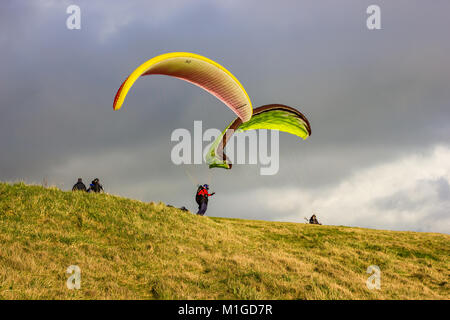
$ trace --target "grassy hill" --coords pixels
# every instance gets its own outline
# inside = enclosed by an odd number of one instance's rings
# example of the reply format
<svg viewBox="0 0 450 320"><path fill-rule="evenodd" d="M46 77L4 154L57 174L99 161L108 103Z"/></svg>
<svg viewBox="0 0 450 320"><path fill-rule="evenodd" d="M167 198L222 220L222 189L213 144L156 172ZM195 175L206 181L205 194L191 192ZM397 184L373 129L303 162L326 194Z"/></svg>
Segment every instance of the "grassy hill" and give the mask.
<svg viewBox="0 0 450 320"><path fill-rule="evenodd" d="M449 299L450 258L450 236L442 234L385 231L356 228L204 217L200 217L159 203L145 203L105 194L95 194L63 192L55 188L0 183L0 299L256 299ZM81 290L69 290L66 286L66 270L71 264L81 267ZM378 265L381 270L381 290L369 290L365 284L368 277L366 270L369 265Z"/></svg>

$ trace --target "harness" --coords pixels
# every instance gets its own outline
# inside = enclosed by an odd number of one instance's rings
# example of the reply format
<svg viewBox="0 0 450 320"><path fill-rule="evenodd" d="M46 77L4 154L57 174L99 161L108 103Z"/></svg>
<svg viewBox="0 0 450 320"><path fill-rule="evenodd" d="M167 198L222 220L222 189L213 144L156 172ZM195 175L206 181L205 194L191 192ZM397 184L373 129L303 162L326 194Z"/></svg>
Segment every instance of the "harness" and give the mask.
<svg viewBox="0 0 450 320"><path fill-rule="evenodd" d="M199 187L196 194L196 200L197 204L199 204L203 201L208 201L208 193L205 187Z"/></svg>

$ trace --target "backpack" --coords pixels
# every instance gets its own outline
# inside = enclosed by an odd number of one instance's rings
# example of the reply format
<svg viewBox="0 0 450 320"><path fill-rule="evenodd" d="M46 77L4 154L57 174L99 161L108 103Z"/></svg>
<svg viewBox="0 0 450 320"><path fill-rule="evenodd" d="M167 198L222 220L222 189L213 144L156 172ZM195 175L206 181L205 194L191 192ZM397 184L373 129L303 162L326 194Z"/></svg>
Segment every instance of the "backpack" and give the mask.
<svg viewBox="0 0 450 320"><path fill-rule="evenodd" d="M94 182L93 180L90 186L90 190L96 193L100 193L102 190L102 186L98 183L94 183Z"/></svg>
<svg viewBox="0 0 450 320"><path fill-rule="evenodd" d="M206 188L202 187L204 186L199 186L196 193L196 198L195 196L196 203L200 205L202 201L203 199L204 201L204 196L200 195L199 194L200 191Z"/></svg>

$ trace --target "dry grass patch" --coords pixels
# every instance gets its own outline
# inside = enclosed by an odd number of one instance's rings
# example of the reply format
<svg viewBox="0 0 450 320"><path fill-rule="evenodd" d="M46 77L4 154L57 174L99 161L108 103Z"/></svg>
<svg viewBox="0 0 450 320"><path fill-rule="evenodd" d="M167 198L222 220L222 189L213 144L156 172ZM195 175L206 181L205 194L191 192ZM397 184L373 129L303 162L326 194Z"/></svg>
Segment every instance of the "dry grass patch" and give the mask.
<svg viewBox="0 0 450 320"><path fill-rule="evenodd" d="M19 184L12 185L0 183L0 299L450 299L449 277L450 236L441 234L384 231L354 228L218 218L200 217L169 207L162 203L145 203L105 194L94 194L63 192L57 189ZM382 290L368 290L365 284L367 277L366 270L369 265L378 265L382 272ZM65 269L71 265L78 265L82 271L81 290L67 290Z"/></svg>

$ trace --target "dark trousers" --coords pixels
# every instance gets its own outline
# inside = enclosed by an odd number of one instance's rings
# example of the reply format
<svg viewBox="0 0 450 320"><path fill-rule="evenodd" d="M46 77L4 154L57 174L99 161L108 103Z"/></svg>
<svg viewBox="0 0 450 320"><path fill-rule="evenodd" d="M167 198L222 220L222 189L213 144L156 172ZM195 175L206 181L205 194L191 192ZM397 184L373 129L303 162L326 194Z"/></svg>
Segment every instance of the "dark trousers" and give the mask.
<svg viewBox="0 0 450 320"><path fill-rule="evenodd" d="M202 215L202 217L205 213L207 209L207 203L206 201L202 201L199 205L199 211L197 213L198 215Z"/></svg>

